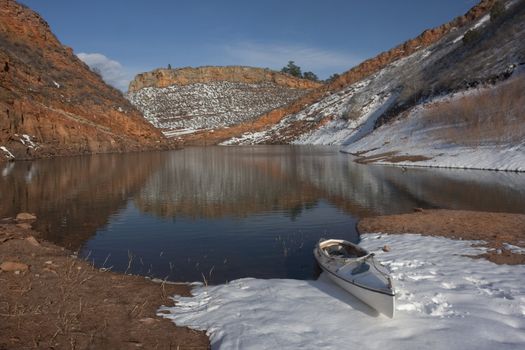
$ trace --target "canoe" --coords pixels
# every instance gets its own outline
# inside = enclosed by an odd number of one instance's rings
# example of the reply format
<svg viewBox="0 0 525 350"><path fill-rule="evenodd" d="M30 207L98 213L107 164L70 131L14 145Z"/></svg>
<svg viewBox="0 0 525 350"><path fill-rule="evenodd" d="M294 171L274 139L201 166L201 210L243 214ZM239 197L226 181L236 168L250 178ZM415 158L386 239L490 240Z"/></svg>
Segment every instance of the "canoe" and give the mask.
<svg viewBox="0 0 525 350"><path fill-rule="evenodd" d="M394 317L395 307L395 290L388 270L375 259L374 253L370 253L361 247L345 240L330 239L319 241L314 250L314 255L322 270L326 272L329 278L334 282L357 298L380 313L385 315L390 318Z"/></svg>

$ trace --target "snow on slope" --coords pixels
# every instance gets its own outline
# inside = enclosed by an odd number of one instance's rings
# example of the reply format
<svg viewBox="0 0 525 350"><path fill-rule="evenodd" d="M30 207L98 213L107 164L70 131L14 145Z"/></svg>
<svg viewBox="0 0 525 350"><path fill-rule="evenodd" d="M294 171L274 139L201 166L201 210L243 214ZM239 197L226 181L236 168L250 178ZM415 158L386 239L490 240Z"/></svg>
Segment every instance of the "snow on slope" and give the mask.
<svg viewBox="0 0 525 350"><path fill-rule="evenodd" d="M296 99L304 94L307 90L284 87L270 82L254 84L223 81L197 83L186 85L173 85L164 88L148 87L128 94L129 99L144 115L152 124L159 128L166 129L183 129L194 130L202 128L214 128L225 127L248 120Z"/></svg>
<svg viewBox="0 0 525 350"><path fill-rule="evenodd" d="M457 241L444 238L415 235L395 235L365 234L361 245L375 253L392 272L397 292L395 319L390 319L379 315L332 283L323 273L317 281L307 281L280 279L266 280L246 278L217 286L200 286L193 290L194 297L174 297L177 305L171 308L161 307L159 315L172 319L176 324L207 331L214 349L447 349L524 349L525 343L525 269L523 265L496 265L485 260L465 257L482 253L484 249L472 247L473 241ZM387 243L392 250L385 254L379 248Z"/></svg>
<svg viewBox="0 0 525 350"><path fill-rule="evenodd" d="M382 126L373 133L343 148L343 152L358 154L377 163L402 165L403 166L421 166L482 169L514 171L525 171L525 121L523 117L525 97L520 91L525 87L525 75L521 74L491 88L476 89L437 99L414 108L407 116ZM423 156L430 159L413 161L409 160L411 156ZM409 156L405 161L394 160L389 156L393 153L395 157ZM465 113L476 116L465 116Z"/></svg>
<svg viewBox="0 0 525 350"><path fill-rule="evenodd" d="M267 130L254 133L248 133L236 138L228 140L222 144L290 143L305 144L331 144L348 145L371 133L376 120L390 108L421 103L421 96L434 96L464 89L469 86L508 73L510 64L513 70L515 65L525 61L523 46L525 38L524 4L513 3L509 11L514 11L515 15L498 27L492 27L488 14L471 25L453 30L437 42L406 57L393 62L375 74L335 92L300 112L283 118L280 122ZM462 42L459 38L472 27L482 31L481 42L470 44ZM294 130L294 124L301 127ZM312 125L305 129L304 125Z"/></svg>

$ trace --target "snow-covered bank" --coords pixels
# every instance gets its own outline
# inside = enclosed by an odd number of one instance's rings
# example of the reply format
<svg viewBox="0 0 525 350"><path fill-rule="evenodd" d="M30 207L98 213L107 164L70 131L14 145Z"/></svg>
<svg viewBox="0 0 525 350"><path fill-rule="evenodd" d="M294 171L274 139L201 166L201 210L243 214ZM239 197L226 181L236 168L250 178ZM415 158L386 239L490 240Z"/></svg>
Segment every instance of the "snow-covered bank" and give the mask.
<svg viewBox="0 0 525 350"><path fill-rule="evenodd" d="M380 148L385 142L389 143L396 136L389 137L391 131L386 130L382 135L375 134L375 138L368 138L356 144L341 148L344 153L358 153L372 149L363 155L372 160L373 163L394 165L408 167L428 167L509 171L525 172L525 143L506 147L483 146L477 147L465 147L449 145L435 145L424 143L419 143L414 139L392 144L387 148ZM423 156L431 159L412 161L408 160L400 161L391 161L392 157L412 157Z"/></svg>
<svg viewBox="0 0 525 350"><path fill-rule="evenodd" d="M525 346L525 271L525 265L510 266L494 264L484 260L465 257L482 253L484 249L472 247L473 241L460 241L443 238L414 235L390 235L368 234L363 236L362 245L376 252L378 256L392 271L397 291L397 314L393 320L380 316L333 284L323 274L317 281L240 279L225 285L209 287L203 286L193 289L194 297L173 297L178 304L172 308L162 308L159 313L181 325L208 331L214 349L345 349L357 347L367 349L387 348L392 349L521 349ZM385 254L379 248L386 244L391 247L391 251Z"/></svg>
<svg viewBox="0 0 525 350"><path fill-rule="evenodd" d="M468 90L458 93L436 98L414 108L405 116L381 127L353 143L343 147L342 152L359 154L365 162L414 166L480 169L514 171L525 171L525 127L523 118L525 98L522 91L525 87L525 75L516 73L513 78L494 86Z"/></svg>

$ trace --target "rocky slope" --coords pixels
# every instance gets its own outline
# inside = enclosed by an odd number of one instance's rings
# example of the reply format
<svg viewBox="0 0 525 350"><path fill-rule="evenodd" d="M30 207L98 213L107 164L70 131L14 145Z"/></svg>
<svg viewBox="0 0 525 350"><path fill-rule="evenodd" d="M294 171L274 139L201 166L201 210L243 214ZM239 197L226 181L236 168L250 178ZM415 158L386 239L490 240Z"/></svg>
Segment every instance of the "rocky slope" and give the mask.
<svg viewBox="0 0 525 350"><path fill-rule="evenodd" d="M167 136L177 136L194 133L204 129L224 128L252 120L262 114L291 102L302 96L311 89L321 87L321 83L293 77L288 75L266 69L247 67L234 66L230 67L202 67L196 68L162 69L140 74L130 83L128 98L144 115L152 124L164 130Z"/></svg>
<svg viewBox="0 0 525 350"><path fill-rule="evenodd" d="M422 45L407 56L393 61L375 72L334 92L327 91L322 99L295 113L276 119L276 123L258 132L248 131L238 137L228 140L225 144L280 143L319 144L343 144L343 151L360 156L360 162L423 166L450 167L525 171L525 110L524 103L525 73L525 0L501 2L505 9L495 14L489 6L492 2L481 2L487 12L476 12L477 20L455 29L448 24L437 31L437 41L426 45L422 38ZM345 80L352 75L347 73Z"/></svg>
<svg viewBox="0 0 525 350"><path fill-rule="evenodd" d="M36 12L12 0L1 0L0 6L0 161L16 158L23 159L60 155L139 150L163 148L168 146L162 134L144 119L140 113L115 89L105 84L102 79L76 57L71 49L61 44L51 31L48 24Z"/></svg>
<svg viewBox="0 0 525 350"><path fill-rule="evenodd" d="M463 16L432 30L427 30L419 36L350 70L335 82L314 92L294 103L291 109L271 112L280 115L274 124L258 132L251 132L228 142L231 143L297 143L320 144L349 144L361 138L382 123L409 110L419 103L432 97L466 89L484 83L491 83L507 78L523 60L524 39L522 10L524 2L506 2L510 7L498 21L491 21L489 13L494 1L481 2ZM479 34L473 41L464 41L462 35L473 28Z"/></svg>

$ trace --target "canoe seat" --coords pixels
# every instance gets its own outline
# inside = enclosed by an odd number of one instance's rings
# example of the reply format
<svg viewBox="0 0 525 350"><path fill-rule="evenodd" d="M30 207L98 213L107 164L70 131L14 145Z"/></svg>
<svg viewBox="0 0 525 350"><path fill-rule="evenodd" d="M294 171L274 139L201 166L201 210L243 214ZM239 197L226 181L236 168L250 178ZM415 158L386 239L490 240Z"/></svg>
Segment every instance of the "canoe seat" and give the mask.
<svg viewBox="0 0 525 350"><path fill-rule="evenodd" d="M329 256L337 258L342 258L349 259L361 257L366 255L366 252L355 248L351 246L341 245L335 244L337 245L332 245L327 247L324 249Z"/></svg>

